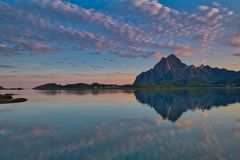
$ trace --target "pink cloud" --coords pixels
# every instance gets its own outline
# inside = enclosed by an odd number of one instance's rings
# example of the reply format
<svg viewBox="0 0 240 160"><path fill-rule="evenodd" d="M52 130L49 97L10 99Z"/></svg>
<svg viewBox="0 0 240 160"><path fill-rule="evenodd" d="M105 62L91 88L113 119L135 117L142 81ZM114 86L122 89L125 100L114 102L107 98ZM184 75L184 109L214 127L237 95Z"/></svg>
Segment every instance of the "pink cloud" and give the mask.
<svg viewBox="0 0 240 160"><path fill-rule="evenodd" d="M204 59L201 59L201 63L203 64L207 63L208 60L206 58L202 58Z"/></svg>
<svg viewBox="0 0 240 160"><path fill-rule="evenodd" d="M217 8L213 8L208 12L207 16L210 17L211 17L216 14L220 12L221 11Z"/></svg>
<svg viewBox="0 0 240 160"><path fill-rule="evenodd" d="M154 52L153 55L153 57L159 60L163 58L164 56L165 58L165 55L157 51L158 52Z"/></svg>
<svg viewBox="0 0 240 160"><path fill-rule="evenodd" d="M150 14L151 15L157 15L162 8L163 8L164 11L169 12L171 11L171 9L167 7L166 7L162 4L160 3L156 0L132 0L134 6L139 9L146 13Z"/></svg>
<svg viewBox="0 0 240 160"><path fill-rule="evenodd" d="M194 49L187 45L180 45L182 46L178 46L176 49L176 50L175 54L178 56L183 57L191 57L195 51Z"/></svg>

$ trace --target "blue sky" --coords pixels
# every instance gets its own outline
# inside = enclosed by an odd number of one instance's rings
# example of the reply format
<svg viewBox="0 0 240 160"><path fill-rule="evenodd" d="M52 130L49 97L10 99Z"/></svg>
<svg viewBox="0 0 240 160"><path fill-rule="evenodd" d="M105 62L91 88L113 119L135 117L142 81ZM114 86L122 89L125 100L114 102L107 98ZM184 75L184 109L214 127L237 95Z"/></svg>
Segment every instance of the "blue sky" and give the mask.
<svg viewBox="0 0 240 160"><path fill-rule="evenodd" d="M145 70L149 69L163 57L173 53L188 64L198 65L203 64L235 70L240 70L240 21L239 16L240 0L220 0L216 1L208 0L159 0L70 0L66 1L60 0L1 0L0 6L0 85L11 87L33 87L40 84L54 81L58 83L96 82L107 83L132 83L136 75Z"/></svg>

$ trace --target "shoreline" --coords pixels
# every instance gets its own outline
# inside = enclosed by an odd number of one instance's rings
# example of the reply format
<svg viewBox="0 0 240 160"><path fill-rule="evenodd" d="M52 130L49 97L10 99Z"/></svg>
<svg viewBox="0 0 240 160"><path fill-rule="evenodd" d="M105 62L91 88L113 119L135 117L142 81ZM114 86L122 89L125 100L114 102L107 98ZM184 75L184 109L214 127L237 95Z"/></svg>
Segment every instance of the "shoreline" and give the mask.
<svg viewBox="0 0 240 160"><path fill-rule="evenodd" d="M28 90L44 91L76 91L81 90L79 91L84 90L97 90L95 91L101 90L99 91L104 90L151 90L149 89L155 90L162 89L167 90L184 89L240 89L240 87L135 87L131 88L86 88L76 89L78 88L74 89L71 88L67 89L61 89L63 88L57 89L30 89Z"/></svg>

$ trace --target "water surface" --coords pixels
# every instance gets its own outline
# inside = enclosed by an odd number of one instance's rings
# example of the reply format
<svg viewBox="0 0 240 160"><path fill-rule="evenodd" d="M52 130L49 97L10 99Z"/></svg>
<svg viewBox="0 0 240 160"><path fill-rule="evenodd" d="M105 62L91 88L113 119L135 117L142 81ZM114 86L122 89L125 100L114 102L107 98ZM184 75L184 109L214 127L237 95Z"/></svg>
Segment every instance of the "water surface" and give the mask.
<svg viewBox="0 0 240 160"><path fill-rule="evenodd" d="M234 160L240 157L240 90L221 90L196 89L194 90L169 90L147 91L38 91L27 90L23 91L1 91L0 94L11 92L12 93L19 93L18 97L28 98L29 100L24 103L0 105L0 159L13 160L66 160L147 160L198 159L221 159Z"/></svg>

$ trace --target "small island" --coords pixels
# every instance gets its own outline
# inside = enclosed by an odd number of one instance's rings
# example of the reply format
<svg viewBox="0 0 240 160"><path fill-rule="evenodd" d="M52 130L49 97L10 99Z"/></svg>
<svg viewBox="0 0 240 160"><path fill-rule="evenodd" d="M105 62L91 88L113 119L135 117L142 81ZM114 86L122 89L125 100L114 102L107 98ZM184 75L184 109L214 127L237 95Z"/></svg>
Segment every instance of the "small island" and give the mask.
<svg viewBox="0 0 240 160"><path fill-rule="evenodd" d="M22 88L5 88L1 86L0 85L0 90L25 90Z"/></svg>
<svg viewBox="0 0 240 160"><path fill-rule="evenodd" d="M28 100L25 98L13 98L13 95L15 94L3 94L5 95L0 94L0 104L15 103L25 102Z"/></svg>

